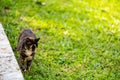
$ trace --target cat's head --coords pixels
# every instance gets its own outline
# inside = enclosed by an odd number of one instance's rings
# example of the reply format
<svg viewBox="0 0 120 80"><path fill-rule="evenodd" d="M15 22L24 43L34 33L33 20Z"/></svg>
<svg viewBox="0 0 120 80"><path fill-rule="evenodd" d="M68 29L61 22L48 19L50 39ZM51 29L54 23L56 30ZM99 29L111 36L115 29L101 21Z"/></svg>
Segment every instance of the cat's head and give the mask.
<svg viewBox="0 0 120 80"><path fill-rule="evenodd" d="M40 39L41 38L37 38L27 37L25 41L25 46L29 51L30 49L35 50L35 48L39 47L38 46L38 42Z"/></svg>

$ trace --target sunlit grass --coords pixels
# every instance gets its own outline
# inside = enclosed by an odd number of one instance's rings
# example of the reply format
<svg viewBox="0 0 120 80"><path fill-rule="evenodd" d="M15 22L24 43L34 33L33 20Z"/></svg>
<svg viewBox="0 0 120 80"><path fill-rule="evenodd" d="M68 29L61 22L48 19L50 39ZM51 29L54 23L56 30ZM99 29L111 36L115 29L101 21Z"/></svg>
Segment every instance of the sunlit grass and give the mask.
<svg viewBox="0 0 120 80"><path fill-rule="evenodd" d="M14 48L17 44L17 39L20 32L25 28L30 28L35 32L36 36L40 37L41 39L39 43L39 46L36 53L35 58L31 67L31 71L27 74L25 75L24 73L25 80L83 80L81 79L89 80L93 79L94 80L119 80L120 78L120 63L119 65L120 59L120 51L119 53L120 47L120 11L119 4L120 6L119 0L63 0L29 0L22 2L19 0L3 0L1 1L0 2L1 6L0 7L0 20L2 23L5 29L5 31L10 41L12 47ZM17 59L19 54L15 52L16 57Z"/></svg>

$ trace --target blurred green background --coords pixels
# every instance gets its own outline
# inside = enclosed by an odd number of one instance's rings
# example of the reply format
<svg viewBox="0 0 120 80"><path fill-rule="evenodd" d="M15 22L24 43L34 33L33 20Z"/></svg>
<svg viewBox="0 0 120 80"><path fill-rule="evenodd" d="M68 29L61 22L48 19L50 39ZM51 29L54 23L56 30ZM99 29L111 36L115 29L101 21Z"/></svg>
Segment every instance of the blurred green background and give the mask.
<svg viewBox="0 0 120 80"><path fill-rule="evenodd" d="M32 64L30 72L26 74L23 73L25 80L119 80L120 78L120 1L118 0L0 0L0 21L3 25L4 28L13 49L17 44L17 42L18 36L23 29L28 28L32 29L36 35L36 36L41 38L38 49ZM18 60L19 53L15 51L15 55Z"/></svg>

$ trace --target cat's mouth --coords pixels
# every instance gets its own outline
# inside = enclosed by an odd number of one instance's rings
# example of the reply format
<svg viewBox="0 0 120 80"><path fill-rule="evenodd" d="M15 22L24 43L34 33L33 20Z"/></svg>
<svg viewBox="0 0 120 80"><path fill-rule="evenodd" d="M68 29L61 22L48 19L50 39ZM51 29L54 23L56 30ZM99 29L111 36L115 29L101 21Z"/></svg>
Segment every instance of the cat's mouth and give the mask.
<svg viewBox="0 0 120 80"><path fill-rule="evenodd" d="M32 52L33 54L32 50L25 50L26 57L27 56L31 56Z"/></svg>
<svg viewBox="0 0 120 80"><path fill-rule="evenodd" d="M36 45L34 44L29 46L26 45L25 48L25 52L26 56L30 56L31 54L35 52Z"/></svg>

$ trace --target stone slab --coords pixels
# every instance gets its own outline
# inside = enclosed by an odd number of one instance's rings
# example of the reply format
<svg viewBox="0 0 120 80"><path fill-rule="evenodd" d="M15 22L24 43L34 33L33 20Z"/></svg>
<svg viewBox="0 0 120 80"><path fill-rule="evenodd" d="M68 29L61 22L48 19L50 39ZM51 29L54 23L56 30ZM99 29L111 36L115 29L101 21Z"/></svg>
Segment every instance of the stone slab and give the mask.
<svg viewBox="0 0 120 80"><path fill-rule="evenodd" d="M6 35L2 26L2 24L0 24L0 80L24 80L23 76L19 67L16 59L13 52L8 39Z"/></svg>

